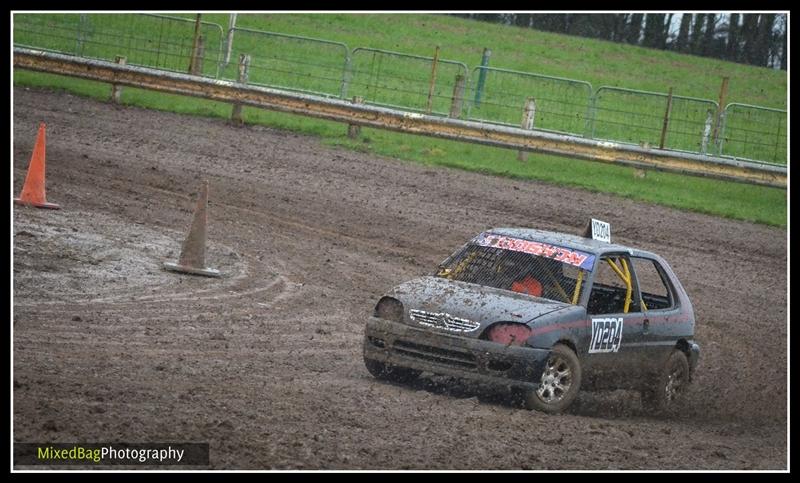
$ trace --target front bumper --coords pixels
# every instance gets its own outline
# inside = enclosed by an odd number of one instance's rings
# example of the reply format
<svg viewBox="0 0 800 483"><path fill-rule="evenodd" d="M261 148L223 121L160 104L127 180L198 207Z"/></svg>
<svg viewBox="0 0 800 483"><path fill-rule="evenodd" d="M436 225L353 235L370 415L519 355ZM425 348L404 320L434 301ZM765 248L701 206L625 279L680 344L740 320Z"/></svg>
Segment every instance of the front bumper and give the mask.
<svg viewBox="0 0 800 483"><path fill-rule="evenodd" d="M379 361L387 364L467 379L486 385L497 385L536 389L551 350L517 346L507 346L488 341L455 336L415 327L370 316L366 326L364 342L364 358Z"/></svg>

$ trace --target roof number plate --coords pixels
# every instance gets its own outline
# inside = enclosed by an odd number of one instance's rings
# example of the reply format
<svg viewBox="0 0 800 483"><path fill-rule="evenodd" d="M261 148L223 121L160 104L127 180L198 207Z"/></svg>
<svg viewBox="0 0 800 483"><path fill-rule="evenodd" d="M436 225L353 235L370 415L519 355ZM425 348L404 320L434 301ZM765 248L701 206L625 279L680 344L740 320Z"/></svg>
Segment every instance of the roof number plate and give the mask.
<svg viewBox="0 0 800 483"><path fill-rule="evenodd" d="M594 240L602 241L607 243L611 243L611 231L610 224L606 222L592 218L591 220L592 236Z"/></svg>

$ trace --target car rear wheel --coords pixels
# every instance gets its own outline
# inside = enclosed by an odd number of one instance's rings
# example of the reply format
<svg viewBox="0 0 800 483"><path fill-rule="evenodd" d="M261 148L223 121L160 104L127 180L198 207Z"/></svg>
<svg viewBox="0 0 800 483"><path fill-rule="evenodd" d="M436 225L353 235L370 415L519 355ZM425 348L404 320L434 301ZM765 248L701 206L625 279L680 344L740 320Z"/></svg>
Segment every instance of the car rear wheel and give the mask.
<svg viewBox="0 0 800 483"><path fill-rule="evenodd" d="M365 365L370 374L376 378L381 380L385 380L400 383L408 383L418 378L421 373L421 371L409 368L406 368L389 365L379 361L371 359L364 359Z"/></svg>
<svg viewBox="0 0 800 483"><path fill-rule="evenodd" d="M527 409L533 409L548 413L560 413L570 406L576 397L580 388L581 380L581 370L580 363L576 355L567 345L557 344L553 347L551 354L546 363L539 382L539 388L527 391L525 398L525 405Z"/></svg>
<svg viewBox="0 0 800 483"><path fill-rule="evenodd" d="M654 385L643 390L641 394L643 407L650 412L661 413L674 407L681 402L688 387L690 370L686 355L682 351L675 349L659 373Z"/></svg>

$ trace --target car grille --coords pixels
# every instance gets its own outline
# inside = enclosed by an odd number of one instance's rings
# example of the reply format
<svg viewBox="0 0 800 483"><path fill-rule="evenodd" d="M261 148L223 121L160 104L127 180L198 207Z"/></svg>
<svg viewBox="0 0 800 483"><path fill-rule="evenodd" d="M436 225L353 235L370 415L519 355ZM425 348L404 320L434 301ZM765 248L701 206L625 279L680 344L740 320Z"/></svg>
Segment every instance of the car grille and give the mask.
<svg viewBox="0 0 800 483"><path fill-rule="evenodd" d="M399 353L407 356L428 361L454 366L462 368L473 369L477 368L476 357L471 353L436 347L400 340L396 340L393 346L394 350Z"/></svg>
<svg viewBox="0 0 800 483"><path fill-rule="evenodd" d="M481 325L477 322L466 319L455 317L445 313L435 313L419 310L412 309L410 312L410 318L421 325L456 332L470 332L478 329Z"/></svg>

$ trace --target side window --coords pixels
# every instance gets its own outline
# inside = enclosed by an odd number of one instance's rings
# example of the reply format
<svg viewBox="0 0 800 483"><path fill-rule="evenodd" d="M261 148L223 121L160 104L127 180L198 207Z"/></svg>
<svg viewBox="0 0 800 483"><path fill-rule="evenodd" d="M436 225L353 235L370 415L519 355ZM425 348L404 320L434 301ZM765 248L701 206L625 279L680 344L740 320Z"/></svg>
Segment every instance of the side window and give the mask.
<svg viewBox="0 0 800 483"><path fill-rule="evenodd" d="M631 261L625 256L607 256L601 258L598 262L597 270L590 294L587 311L591 315L640 312L640 306L636 296L636 289L631 272Z"/></svg>
<svg viewBox="0 0 800 483"><path fill-rule="evenodd" d="M644 305L644 310L654 310L667 309L674 306L674 297L667 281L665 272L656 261L645 258L633 257L632 260L640 289L642 301Z"/></svg>

